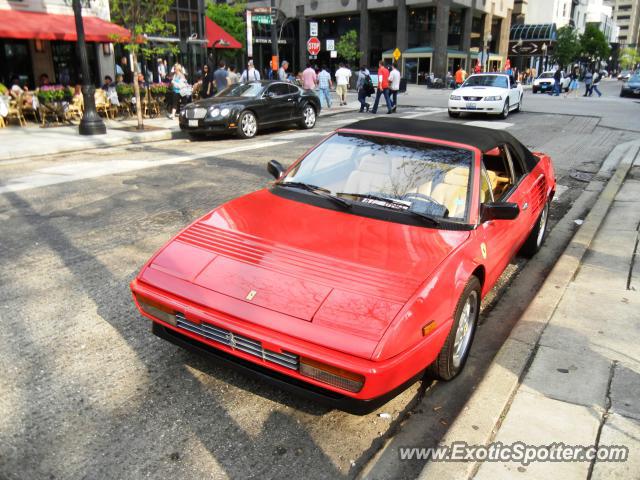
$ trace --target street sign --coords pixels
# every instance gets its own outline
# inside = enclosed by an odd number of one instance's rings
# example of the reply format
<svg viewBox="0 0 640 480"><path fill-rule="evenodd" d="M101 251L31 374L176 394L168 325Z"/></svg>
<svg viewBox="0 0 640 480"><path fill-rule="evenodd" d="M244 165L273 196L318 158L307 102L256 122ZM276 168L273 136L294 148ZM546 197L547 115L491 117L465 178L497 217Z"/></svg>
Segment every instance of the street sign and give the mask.
<svg viewBox="0 0 640 480"><path fill-rule="evenodd" d="M321 43L317 37L312 37L308 40L307 45L307 49L310 55L317 55L320 51L321 47Z"/></svg>
<svg viewBox="0 0 640 480"><path fill-rule="evenodd" d="M316 37L318 34L318 22L309 22L309 35L312 37Z"/></svg>
<svg viewBox="0 0 640 480"><path fill-rule="evenodd" d="M397 48L393 51L393 57L396 62L397 62L401 55L401 51Z"/></svg>
<svg viewBox="0 0 640 480"><path fill-rule="evenodd" d="M258 23L258 24L271 25L272 23L272 19L270 15L267 15L261 14L259 15L253 15L252 17L252 21Z"/></svg>
<svg viewBox="0 0 640 480"><path fill-rule="evenodd" d="M326 42L326 50L331 52L335 50L335 40L331 39L327 39Z"/></svg>
<svg viewBox="0 0 640 480"><path fill-rule="evenodd" d="M337 58L338 54L339 53L335 50L331 51L330 52L330 58Z"/></svg>
<svg viewBox="0 0 640 480"><path fill-rule="evenodd" d="M271 7L257 7L250 10L255 14L265 14L270 15L271 13Z"/></svg>

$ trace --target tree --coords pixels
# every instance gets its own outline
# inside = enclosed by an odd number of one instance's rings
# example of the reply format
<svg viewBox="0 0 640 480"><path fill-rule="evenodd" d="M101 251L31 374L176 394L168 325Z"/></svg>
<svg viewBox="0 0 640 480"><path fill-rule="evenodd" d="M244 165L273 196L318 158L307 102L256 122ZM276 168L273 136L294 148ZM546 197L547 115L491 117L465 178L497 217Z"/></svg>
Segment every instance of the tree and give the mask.
<svg viewBox="0 0 640 480"><path fill-rule="evenodd" d="M246 7L246 1L237 1L232 4L208 2L206 9L206 16L213 21L242 44L244 50L246 43L246 24L244 14Z"/></svg>
<svg viewBox="0 0 640 480"><path fill-rule="evenodd" d="M145 42L144 35L163 36L169 36L175 32L176 26L166 21L166 16L175 0L111 0L111 15L113 21L128 29L130 33L129 38L114 38L115 42L126 43L125 49L132 54L134 89L138 124L137 128L141 131L144 127L143 122L139 84L137 78L139 73L138 64L138 55L147 58L160 52L171 50L177 53L177 46L158 46Z"/></svg>
<svg viewBox="0 0 640 480"><path fill-rule="evenodd" d="M588 23L583 34L580 38L580 46L582 55L592 60L592 61L598 58L602 60L609 57L611 49L603 32L598 28L597 24Z"/></svg>
<svg viewBox="0 0 640 480"><path fill-rule="evenodd" d="M553 59L562 67L569 65L572 61L576 59L580 53L581 47L578 35L572 27L568 26L564 26L557 30L557 41L553 49Z"/></svg>
<svg viewBox="0 0 640 480"><path fill-rule="evenodd" d="M362 54L358 49L358 34L356 30L350 30L342 35L336 43L336 51L340 57L351 63L356 61Z"/></svg>
<svg viewBox="0 0 640 480"><path fill-rule="evenodd" d="M637 64L640 63L640 51L628 47L623 49L620 55L620 66L624 69L634 69Z"/></svg>

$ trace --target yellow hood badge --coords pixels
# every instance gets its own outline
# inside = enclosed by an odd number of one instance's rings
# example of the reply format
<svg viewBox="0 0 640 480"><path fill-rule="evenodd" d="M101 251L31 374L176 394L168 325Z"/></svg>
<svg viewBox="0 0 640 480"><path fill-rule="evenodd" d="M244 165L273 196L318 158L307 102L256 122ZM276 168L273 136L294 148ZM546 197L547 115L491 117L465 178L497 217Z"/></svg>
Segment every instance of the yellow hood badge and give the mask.
<svg viewBox="0 0 640 480"><path fill-rule="evenodd" d="M245 299L250 301L256 296L257 292L258 291L252 290L246 295Z"/></svg>

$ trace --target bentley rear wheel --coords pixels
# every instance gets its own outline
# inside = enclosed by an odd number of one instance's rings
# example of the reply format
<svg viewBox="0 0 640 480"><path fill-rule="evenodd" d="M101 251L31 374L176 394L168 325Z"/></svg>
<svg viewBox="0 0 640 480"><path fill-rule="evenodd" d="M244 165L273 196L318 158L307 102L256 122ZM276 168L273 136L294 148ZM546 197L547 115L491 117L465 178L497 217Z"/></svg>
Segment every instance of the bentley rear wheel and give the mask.
<svg viewBox="0 0 640 480"><path fill-rule="evenodd" d="M455 308L453 325L445 342L436 360L428 367L428 371L432 376L444 380L450 380L460 373L466 363L475 332L479 315L481 287L478 277L472 276L465 287Z"/></svg>

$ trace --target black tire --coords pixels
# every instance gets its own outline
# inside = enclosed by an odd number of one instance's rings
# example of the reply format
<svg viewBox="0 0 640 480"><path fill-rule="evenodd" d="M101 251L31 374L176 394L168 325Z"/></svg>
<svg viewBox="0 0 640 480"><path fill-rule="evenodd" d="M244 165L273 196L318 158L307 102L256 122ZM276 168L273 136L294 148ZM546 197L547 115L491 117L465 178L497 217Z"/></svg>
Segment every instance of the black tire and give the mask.
<svg viewBox="0 0 640 480"><path fill-rule="evenodd" d="M454 312L454 320L451 329L444 344L435 361L427 368L427 375L443 380L450 380L459 374L463 369L469 354L478 321L480 306L481 285L477 277L472 276L467 283L456 305ZM468 299L473 308L471 322L469 327L471 331L465 330L468 334L468 338L463 346L464 350L456 361L456 338L462 314L465 309Z"/></svg>
<svg viewBox="0 0 640 480"><path fill-rule="evenodd" d="M500 119L504 119L508 118L509 112L510 107L508 99L505 102L503 109L500 115Z"/></svg>
<svg viewBox="0 0 640 480"><path fill-rule="evenodd" d="M239 137L244 138L252 138L256 135L258 128L258 124L257 119L254 113L248 110L246 110L239 115L237 127L237 133ZM254 125L250 128L249 124Z"/></svg>
<svg viewBox="0 0 640 480"><path fill-rule="evenodd" d="M457 118L460 117L460 112L453 112L450 110L448 110L448 113L449 117L453 118Z"/></svg>
<svg viewBox="0 0 640 480"><path fill-rule="evenodd" d="M550 201L547 201L527 239L519 251L520 255L527 258L533 257L540 249L544 241L547 232L548 216L550 205Z"/></svg>
<svg viewBox="0 0 640 480"><path fill-rule="evenodd" d="M532 93L535 94L537 93L537 89L533 88L532 89Z"/></svg>
<svg viewBox="0 0 640 480"><path fill-rule="evenodd" d="M298 126L303 129L310 129L314 127L316 123L317 117L317 112L315 108L312 104L308 103L303 106L302 111L302 119L298 122Z"/></svg>

